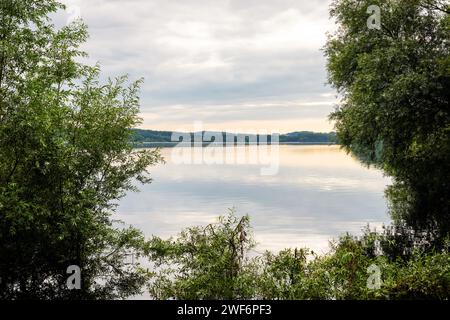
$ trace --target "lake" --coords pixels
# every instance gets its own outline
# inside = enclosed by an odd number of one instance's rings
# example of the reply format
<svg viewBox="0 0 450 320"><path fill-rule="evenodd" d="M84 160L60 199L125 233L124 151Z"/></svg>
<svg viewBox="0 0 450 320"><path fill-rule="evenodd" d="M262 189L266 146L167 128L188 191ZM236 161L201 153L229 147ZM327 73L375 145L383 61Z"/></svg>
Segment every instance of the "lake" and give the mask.
<svg viewBox="0 0 450 320"><path fill-rule="evenodd" d="M218 216L226 213L229 208L235 208L238 215L249 214L255 238L258 243L256 252L267 250L277 251L287 247L308 247L319 253L325 253L328 248L328 241L348 231L358 235L367 224L378 229L383 224L389 224L386 201L384 197L384 189L391 181L378 170L366 167L336 146L323 146L281 145L275 150L277 163L276 171L266 175L262 174L264 165L254 161L226 161L222 164L218 161L180 161L180 151L173 148L165 148L161 149L167 163L150 168L153 179L153 184L140 186L140 193L129 193L120 203L117 213L118 218L144 231L147 236L156 235L164 238L176 235L185 227L196 225L204 225L217 221ZM216 148L221 151L240 148L249 156L260 153L262 146L242 146L238 147ZM184 152L202 152L202 148L184 148Z"/></svg>

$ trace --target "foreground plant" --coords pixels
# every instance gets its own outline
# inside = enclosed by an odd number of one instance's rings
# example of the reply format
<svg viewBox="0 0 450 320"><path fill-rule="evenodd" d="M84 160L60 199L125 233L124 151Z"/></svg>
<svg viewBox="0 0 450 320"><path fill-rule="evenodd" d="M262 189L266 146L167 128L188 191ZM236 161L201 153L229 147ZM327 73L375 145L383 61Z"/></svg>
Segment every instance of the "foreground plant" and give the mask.
<svg viewBox="0 0 450 320"><path fill-rule="evenodd" d="M445 250L434 250L419 248L411 248L404 229L388 227L380 234L367 229L361 237L346 235L331 243L331 250L327 255L319 256L307 249L286 249L276 253L267 252L256 255L248 217L238 218L231 212L219 219L217 223L202 227L194 227L186 229L175 239L163 240L155 236L148 244L149 257L157 267L148 285L151 296L156 299L334 299L450 299L450 256L447 242ZM370 270L380 271L378 275ZM392 247L398 248L393 252Z"/></svg>
<svg viewBox="0 0 450 320"><path fill-rule="evenodd" d="M253 294L253 260L248 257L248 253L255 245L249 230L249 216L237 218L231 210L228 215L220 217L217 223L210 224L205 227L194 227L186 229L175 239L164 240L155 236L148 244L149 256L155 264L156 268L149 286L151 295L158 299L167 299L173 297L180 299L227 299L250 298Z"/></svg>

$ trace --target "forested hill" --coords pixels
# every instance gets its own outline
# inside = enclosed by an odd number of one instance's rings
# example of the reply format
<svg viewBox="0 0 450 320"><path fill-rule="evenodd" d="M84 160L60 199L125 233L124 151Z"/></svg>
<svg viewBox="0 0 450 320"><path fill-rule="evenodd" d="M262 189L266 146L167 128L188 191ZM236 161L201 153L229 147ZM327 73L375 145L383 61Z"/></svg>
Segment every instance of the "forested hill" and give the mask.
<svg viewBox="0 0 450 320"><path fill-rule="evenodd" d="M326 144L333 144L337 143L336 135L334 132L326 133L322 133L306 131L300 131L280 135L279 138L280 143L285 143ZM134 129L133 132L135 133L133 138L134 142L143 143L168 143L172 142L172 136L173 132L169 131L159 131L138 129ZM238 137L241 137L248 142L250 137L255 137L255 135L241 134L233 134ZM224 141L227 134L228 133L222 132L223 140ZM205 133L216 134L215 132L203 132ZM192 138L193 134L194 133L190 133ZM183 133L178 134L183 136Z"/></svg>

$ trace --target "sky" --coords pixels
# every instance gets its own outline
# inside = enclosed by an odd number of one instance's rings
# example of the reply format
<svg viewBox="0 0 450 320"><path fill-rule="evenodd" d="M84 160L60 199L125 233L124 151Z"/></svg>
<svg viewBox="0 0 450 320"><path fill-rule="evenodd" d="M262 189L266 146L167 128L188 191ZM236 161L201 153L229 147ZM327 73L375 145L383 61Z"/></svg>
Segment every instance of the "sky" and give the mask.
<svg viewBox="0 0 450 320"><path fill-rule="evenodd" d="M335 27L328 14L330 0L91 0L65 0L68 10L58 15L59 22L71 20L79 15L89 27L90 38L83 48L89 55L89 64L100 63L104 77L113 77L123 74L129 74L131 79L145 78L141 91L141 116L143 120L142 128L160 130L192 131L196 122L201 122L203 130L223 130L233 132L253 132L264 131L285 133L295 131L332 131L333 125L327 118L337 101L335 91L327 84L325 59L321 50L326 40L326 33L332 31Z"/></svg>

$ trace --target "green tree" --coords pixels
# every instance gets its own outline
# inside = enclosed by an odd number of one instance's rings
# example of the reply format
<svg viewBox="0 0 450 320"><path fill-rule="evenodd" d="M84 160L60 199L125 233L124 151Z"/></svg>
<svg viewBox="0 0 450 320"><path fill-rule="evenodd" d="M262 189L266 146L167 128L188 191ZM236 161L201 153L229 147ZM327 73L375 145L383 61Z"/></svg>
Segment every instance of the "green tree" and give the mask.
<svg viewBox="0 0 450 320"><path fill-rule="evenodd" d="M393 177L394 183L387 191L392 217L399 223L405 222L418 234L423 232L432 234L435 242L439 243L450 232L450 108L449 104L450 86L450 6L448 1L429 0L334 0L331 9L331 16L337 21L337 31L329 37L325 50L328 61L329 82L339 91L342 100L331 118L336 121L337 136L343 146L369 164L374 164ZM369 17L367 10L370 5L380 6L381 29L369 29L366 22Z"/></svg>
<svg viewBox="0 0 450 320"><path fill-rule="evenodd" d="M232 210L228 215L220 217L218 223L212 224L205 227L192 227L182 231L176 239L165 240L155 237L148 242L148 253L150 258L155 264L155 271L149 285L150 294L153 298L160 299L176 298L181 299L237 299L250 298L255 295L256 271L254 261L247 255L255 244L249 231L249 217L245 216L240 218L236 217Z"/></svg>
<svg viewBox="0 0 450 320"><path fill-rule="evenodd" d="M157 151L133 151L130 136L132 128L140 123L138 92L140 81L127 85L127 77L121 77L103 84L99 82L99 67L85 66L78 61L86 55L78 48L87 38L86 26L79 21L57 31L47 16L65 7L53 0L1 0L0 5L0 278L0 298L10 299L21 298L67 298L88 299L125 297L139 292L148 275L138 267L127 265L125 258L130 251L135 251L138 256L144 245L144 238L138 230L124 228L112 220L115 204L127 190L132 190L135 178L143 183L151 182L146 168L162 159ZM81 289L68 291L66 285L66 271L69 265L78 265L81 269Z"/></svg>

